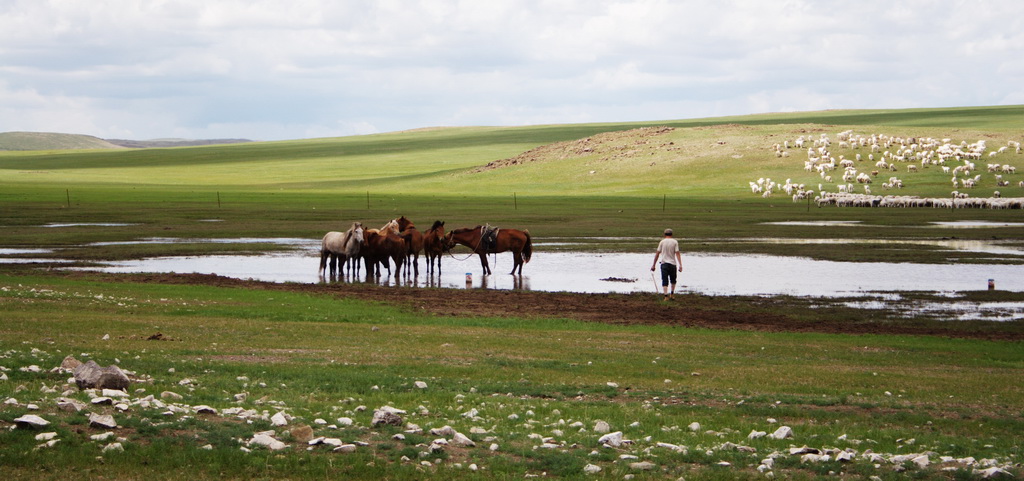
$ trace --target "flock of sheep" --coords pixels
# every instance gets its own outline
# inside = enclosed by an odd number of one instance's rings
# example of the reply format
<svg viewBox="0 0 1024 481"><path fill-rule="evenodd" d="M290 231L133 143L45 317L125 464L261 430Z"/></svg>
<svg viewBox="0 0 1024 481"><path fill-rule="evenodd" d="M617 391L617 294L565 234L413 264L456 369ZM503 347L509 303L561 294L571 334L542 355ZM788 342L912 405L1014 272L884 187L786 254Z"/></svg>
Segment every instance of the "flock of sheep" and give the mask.
<svg viewBox="0 0 1024 481"><path fill-rule="evenodd" d="M986 141L952 143L952 139L888 136L883 134L861 135L849 130L838 133L835 143L826 133L818 137L804 136L771 147L777 157L789 157L792 149L807 153L803 169L809 173L816 173L821 179L816 191L787 178L783 184L764 177L749 183L751 191L766 198L783 192L795 202L812 198L818 206L971 208L1024 209L1024 197L1004 198L999 190L994 190L990 197L971 197L966 191L991 185L998 189L1015 186L1008 177L1016 174L1016 167L998 160L1009 153L1022 154L1021 142L1011 140L997 149L989 150ZM883 190L902 189L905 183L896 173L905 171L908 176L917 175L926 169L940 169L949 176L953 189L949 198L922 198L917 196L872 194L872 185L879 185ZM874 183L884 171L888 181ZM1024 180L1019 180L1015 187L1024 188ZM852 157L836 153L845 149Z"/></svg>

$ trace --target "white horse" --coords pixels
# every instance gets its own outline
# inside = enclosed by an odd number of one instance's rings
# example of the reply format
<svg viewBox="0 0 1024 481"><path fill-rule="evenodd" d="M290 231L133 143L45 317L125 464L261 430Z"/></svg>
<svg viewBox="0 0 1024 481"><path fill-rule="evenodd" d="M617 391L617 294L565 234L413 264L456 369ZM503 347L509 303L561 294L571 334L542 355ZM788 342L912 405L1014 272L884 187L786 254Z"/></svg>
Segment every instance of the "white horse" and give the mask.
<svg viewBox="0 0 1024 481"><path fill-rule="evenodd" d="M322 241L319 271L321 278L325 275L328 257L330 260L330 273L333 278L336 272L343 275L345 263L351 261L350 270L358 268L358 259L364 236L363 224L355 221L345 233L335 231L329 232L325 235Z"/></svg>

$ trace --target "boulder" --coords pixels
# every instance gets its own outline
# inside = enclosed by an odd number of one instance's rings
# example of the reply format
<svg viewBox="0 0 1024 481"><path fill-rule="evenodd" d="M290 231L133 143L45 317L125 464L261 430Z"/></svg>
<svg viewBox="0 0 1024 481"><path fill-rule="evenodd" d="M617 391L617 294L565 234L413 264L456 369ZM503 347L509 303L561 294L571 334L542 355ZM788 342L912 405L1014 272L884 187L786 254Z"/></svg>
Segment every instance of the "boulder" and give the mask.
<svg viewBox="0 0 1024 481"><path fill-rule="evenodd" d="M130 381L125 373L115 365L104 367L99 366L96 362L91 360L74 369L74 377L76 385L81 389L108 389L127 390L130 384Z"/></svg>

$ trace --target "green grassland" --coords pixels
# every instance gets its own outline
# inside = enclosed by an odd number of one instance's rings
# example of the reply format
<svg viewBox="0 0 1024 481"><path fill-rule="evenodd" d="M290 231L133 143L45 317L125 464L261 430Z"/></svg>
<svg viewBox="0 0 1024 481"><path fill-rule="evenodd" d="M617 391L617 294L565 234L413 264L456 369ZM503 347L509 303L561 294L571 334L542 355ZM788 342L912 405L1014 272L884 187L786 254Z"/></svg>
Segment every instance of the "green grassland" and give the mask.
<svg viewBox="0 0 1024 481"><path fill-rule="evenodd" d="M1019 343L961 340L934 337L760 333L655 327L622 327L566 321L505 318L436 317L379 304L297 293L18 275L0 277L0 302L5 318L0 331L0 363L9 379L0 383L0 398L16 401L0 405L0 425L35 412L53 423L43 430L0 430L0 463L17 479L59 479L78 472L118 479L249 479L306 479L341 476L350 479L520 479L528 475L580 478L587 463L603 469L587 479L620 479L630 473L641 479L760 479L760 462L776 453L774 474L795 479L827 478L830 471L851 478L971 479L973 466L942 458L971 458L1015 470L1022 454L1024 394L1018 386L1024 365ZM113 414L124 452L100 452L111 440L96 443L89 437L107 430L89 427L85 414L61 412L53 406L61 395L89 402L88 395L67 384L68 373L50 372L67 355L130 369L138 378L127 410L95 405L86 411ZM233 415L170 414L139 401L168 391L183 395L182 409L206 404L220 411L236 407L264 414L244 421ZM309 450L289 430L299 425L313 426L316 435L366 443L347 455L322 447ZM424 429L398 441L392 437L408 428L371 426L372 411L385 405L407 410L405 420ZM478 444L429 453L430 430L449 425ZM820 449L853 450L856 460L805 462L787 450L805 445ZM289 447L275 453L245 444L256 432L273 429ZM602 448L593 426L602 420L635 444ZM794 429L792 439L747 438L752 431L773 432L783 425ZM892 456L926 453L932 464L923 468ZM294 417L287 427L275 427L265 418L281 411ZM38 448L40 432L57 432L56 446ZM318 417L334 425L340 416L352 419L353 425L334 428L314 422ZM629 467L642 459L657 465L652 472ZM871 452L887 457L879 464L866 458ZM43 372L22 371L34 364Z"/></svg>
<svg viewBox="0 0 1024 481"><path fill-rule="evenodd" d="M258 289L146 283L133 276L74 275L0 263L0 434L0 470L13 479L423 479L523 479L528 476L571 479L765 479L763 459L773 458L772 474L779 479L979 479L981 469L998 465L1020 478L1024 422L1024 353L1020 342L923 336L842 335L721 330L593 324L569 320L430 315L404 305L411 288L387 287L397 302L371 302L335 295ZM957 230L923 226L935 221L984 220L1021 223L1022 211L810 208L783 195L765 199L751 193L747 183L762 176L817 185L819 176L804 172L801 152L776 158L771 146L800 136L844 132L988 141L991 149L1024 138L1024 106L819 112L635 123L430 129L355 137L161 149L0 152L0 247L62 247L62 257L85 261L167 254L265 249L257 245L106 246L82 247L85 243L157 237L318 237L358 219L373 225L404 214L422 225L441 218L451 227L484 223L529 228L537 237L624 236L655 239L665 226L675 227L687 252L735 250L847 260L950 262L944 250L862 243L837 248L743 243L761 237L884 239L998 238L1024 244L1020 227ZM114 414L123 451L104 452L85 414L57 410L57 397L91 400L55 368L68 355L123 367L138 376L125 410L92 404L85 411ZM798 310L801 321L842 313L780 298L767 303L706 298L711 309L774 313ZM902 170L903 194L947 197L948 176L932 168L913 175ZM316 435L363 443L347 454L302 444L290 430L299 424L312 426ZM447 425L472 438L476 447L451 446L431 453L432 429ZM423 431L370 425L374 408L391 405ZM857 220L864 225L848 228L766 225L766 221ZM248 445L254 433L270 429L289 447L279 452ZM600 419L634 443L602 447L595 425ZM8 429L17 417L34 412L52 423L42 430ZM143 399L166 391L182 395L177 414ZM828 452L829 459L812 461L788 452L803 445ZM488 170L479 167L523 154L535 161ZM125 223L110 227L41 228L42 223ZM792 438L749 437L750 432L773 432L782 425L793 428ZM655 136L617 132L661 125L675 129ZM287 427L272 426L268 418L280 411L293 417ZM983 332L1017 332L1019 323L993 324ZM1024 157L1009 152L998 159L1024 170ZM41 448L40 432L56 432L58 443ZM978 256L974 262L1020 262L1007 256ZM616 249L650 249L649 242L622 242ZM224 413L231 407L254 411L249 418ZM191 407L206 404L219 413L198 414ZM835 456L848 448L855 459L839 462ZM1013 186L1001 189L1005 197L1024 195ZM926 466L897 455L926 456ZM598 474L583 474L587 464L602 468ZM971 196L995 189L985 182ZM997 300L1020 300L1012 292Z"/></svg>
<svg viewBox="0 0 1024 481"><path fill-rule="evenodd" d="M8 245L47 245L122 239L126 236L293 236L314 238L358 220L374 225L403 214L422 225L441 218L453 226L488 223L526 228L538 236L646 236L672 224L689 239L718 239L736 237L916 237L1015 238L1017 229L943 231L917 228L935 221L1020 219L1020 211L971 211L812 208L781 195L765 200L751 193L747 183L759 178L792 179L816 191L821 177L803 170L804 154L793 149L791 157L776 158L771 146L803 135L835 134L851 128L857 133L944 138L973 142L984 138L993 150L1009 140L1021 140L1024 129L1024 106L884 111L833 111L637 123L564 125L505 128L441 128L352 137L166 149L0 152L0 210ZM915 174L899 172L907 187L898 194L949 197L949 176L934 168ZM130 229L74 229L56 233L21 228L47 222L82 221L140 223ZM860 220L865 227L842 229L772 226L765 222L794 220ZM537 161L482 171L477 168L554 142L556 147L541 151ZM669 126L675 129L654 137L602 134L653 126ZM989 174L972 196L989 196L996 188ZM1004 197L1024 196L1012 175L1013 185L1002 189ZM1009 153L998 159L1016 166L1024 157ZM215 225L196 221L206 219L222 220ZM706 250L705 243L695 242L694 250ZM861 260L870 260L870 252L862 251ZM583 146L599 146L588 153Z"/></svg>

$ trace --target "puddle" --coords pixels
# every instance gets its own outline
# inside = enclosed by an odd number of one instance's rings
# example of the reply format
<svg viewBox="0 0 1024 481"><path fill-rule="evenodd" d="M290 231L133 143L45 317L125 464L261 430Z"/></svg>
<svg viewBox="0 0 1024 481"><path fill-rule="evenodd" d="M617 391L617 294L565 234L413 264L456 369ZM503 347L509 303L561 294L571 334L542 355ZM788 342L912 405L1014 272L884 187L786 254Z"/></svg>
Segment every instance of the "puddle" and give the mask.
<svg viewBox="0 0 1024 481"><path fill-rule="evenodd" d="M45 254L55 252L51 249L39 248L0 248L0 255L10 255L33 254Z"/></svg>
<svg viewBox="0 0 1024 481"><path fill-rule="evenodd" d="M195 239L183 238L146 238L137 240L127 241L96 242L87 244L85 246L141 245L144 244L199 244L203 243L220 244L242 244L253 243L274 244L299 247L319 248L321 241L299 238L199 238Z"/></svg>
<svg viewBox="0 0 1024 481"><path fill-rule="evenodd" d="M823 297L838 296L867 296L877 292L986 290L988 279L994 279L1000 290L1024 292L1024 265L957 265L872 263L852 263L760 255L701 254L683 256L684 269L680 277L680 290L713 295L785 295ZM429 278L425 275L425 259L420 259L420 277L402 284L437 287L466 288L466 273L472 274L472 288L519 289L589 293L615 293L656 292L661 282L649 269L654 254L617 253L535 252L532 261L524 267L522 277L507 275L513 264L509 253L489 257L494 276L482 276L478 257L456 254L457 259L447 256L442 260L442 275ZM114 262L95 270L122 273L155 272L200 273L273 282L315 283L320 281L318 274L319 254L311 248L299 251L256 256L230 255L193 257L166 257ZM395 284L394 278L381 282Z"/></svg>
<svg viewBox="0 0 1024 481"><path fill-rule="evenodd" d="M862 226L862 221L785 221L783 222L772 222L762 223L765 225L799 226L819 226L824 227L847 226Z"/></svg>
<svg viewBox="0 0 1024 481"><path fill-rule="evenodd" d="M82 227L117 227L139 225L132 223L50 223L39 226L46 228Z"/></svg>
<svg viewBox="0 0 1024 481"><path fill-rule="evenodd" d="M1004 222L982 221L953 221L951 222L930 222L931 226L928 227L939 227L959 229L986 228L1019 227L1024 227L1024 223L1016 222Z"/></svg>
<svg viewBox="0 0 1024 481"><path fill-rule="evenodd" d="M856 309L870 309L877 310L884 309L896 311L906 318L913 318L923 315L938 316L945 320L968 321L990 321L1003 322L1024 320L1024 302L969 302L965 301L945 302L914 302L889 299L873 299L864 301L844 302L843 306Z"/></svg>

